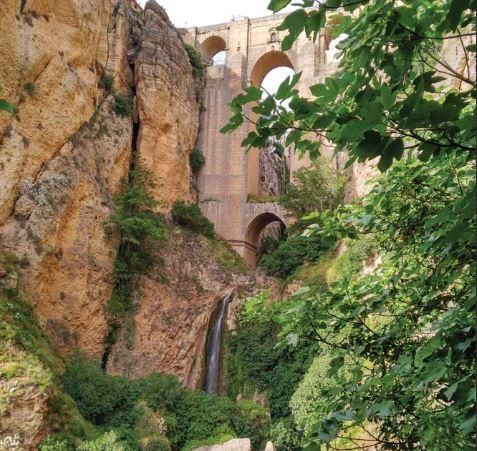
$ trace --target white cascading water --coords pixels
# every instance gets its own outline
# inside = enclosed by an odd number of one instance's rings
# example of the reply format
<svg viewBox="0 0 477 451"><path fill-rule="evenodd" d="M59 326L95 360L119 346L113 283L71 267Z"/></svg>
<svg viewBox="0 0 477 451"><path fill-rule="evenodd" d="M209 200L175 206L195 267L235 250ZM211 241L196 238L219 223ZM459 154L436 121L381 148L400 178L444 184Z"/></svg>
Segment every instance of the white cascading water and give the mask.
<svg viewBox="0 0 477 451"><path fill-rule="evenodd" d="M231 299L232 293L229 293L222 299L219 311L212 329L209 333L208 347L207 364L206 370L205 389L206 393L212 393L219 394L219 389L220 363L221 357L221 341L224 318L226 314L228 305Z"/></svg>

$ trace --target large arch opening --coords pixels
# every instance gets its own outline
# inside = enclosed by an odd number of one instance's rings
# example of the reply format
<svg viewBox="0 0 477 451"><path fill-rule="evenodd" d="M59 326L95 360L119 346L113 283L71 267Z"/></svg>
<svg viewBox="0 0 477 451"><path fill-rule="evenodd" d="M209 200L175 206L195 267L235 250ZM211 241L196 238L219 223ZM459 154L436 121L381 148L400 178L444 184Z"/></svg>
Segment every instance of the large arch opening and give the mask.
<svg viewBox="0 0 477 451"><path fill-rule="evenodd" d="M260 57L255 64L252 70L250 79L252 86L260 87L268 73L274 69L282 67L288 68L294 71L293 65L290 59L286 53L279 51L271 50L273 51L268 52Z"/></svg>
<svg viewBox="0 0 477 451"><path fill-rule="evenodd" d="M278 151L283 143L271 142L263 149L250 149L247 155L247 192L248 196L264 198L281 194L277 188L287 185L282 178L288 171L286 157L282 152L281 157ZM272 50L261 56L256 62L251 72L250 79L251 84L256 87L261 87L264 91L264 95L275 94L278 88L283 81L295 73L293 65L288 55L281 51ZM287 103L282 105L287 108Z"/></svg>
<svg viewBox="0 0 477 451"><path fill-rule="evenodd" d="M275 214L270 212L266 212L255 217L250 223L247 228L244 239L245 249L245 253L244 258L251 268L255 269L257 264L257 259L260 241L267 236L271 236L284 233L286 226L282 219Z"/></svg>
<svg viewBox="0 0 477 451"><path fill-rule="evenodd" d="M213 35L207 38L201 45L200 50L205 62L208 64L222 64L225 59L226 43L222 37Z"/></svg>

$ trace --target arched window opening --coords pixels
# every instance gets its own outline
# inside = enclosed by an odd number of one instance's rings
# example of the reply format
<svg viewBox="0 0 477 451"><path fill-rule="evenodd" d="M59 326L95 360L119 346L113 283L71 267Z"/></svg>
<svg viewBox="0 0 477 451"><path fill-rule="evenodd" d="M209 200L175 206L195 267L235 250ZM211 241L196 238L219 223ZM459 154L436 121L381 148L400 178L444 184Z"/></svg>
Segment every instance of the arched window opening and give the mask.
<svg viewBox="0 0 477 451"><path fill-rule="evenodd" d="M254 66L252 70L250 79L253 86L260 87L268 73L277 68L284 67L291 69L293 72L293 65L290 60L287 54L281 51L270 51L258 59Z"/></svg>
<svg viewBox="0 0 477 451"><path fill-rule="evenodd" d="M270 38L270 42L272 42L273 43L278 41L278 37L276 32L272 32Z"/></svg>
<svg viewBox="0 0 477 451"><path fill-rule="evenodd" d="M226 42L222 37L218 36L211 36L204 40L204 41L201 45L200 50L203 57L206 63L210 64L214 64L214 57L220 53L224 54L226 49ZM223 61L225 61L225 59L222 55Z"/></svg>

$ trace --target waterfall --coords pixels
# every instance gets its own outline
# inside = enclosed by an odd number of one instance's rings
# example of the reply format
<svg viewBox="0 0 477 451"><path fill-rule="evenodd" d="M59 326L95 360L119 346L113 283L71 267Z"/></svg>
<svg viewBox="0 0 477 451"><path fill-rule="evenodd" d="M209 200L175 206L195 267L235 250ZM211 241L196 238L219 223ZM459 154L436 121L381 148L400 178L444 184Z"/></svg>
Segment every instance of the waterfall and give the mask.
<svg viewBox="0 0 477 451"><path fill-rule="evenodd" d="M214 325L209 331L207 350L207 360L205 386L205 391L208 393L213 393L218 394L219 390L220 361L221 359L221 341L224 318L226 314L228 305L231 299L232 293L229 293L222 299L219 312L216 316Z"/></svg>

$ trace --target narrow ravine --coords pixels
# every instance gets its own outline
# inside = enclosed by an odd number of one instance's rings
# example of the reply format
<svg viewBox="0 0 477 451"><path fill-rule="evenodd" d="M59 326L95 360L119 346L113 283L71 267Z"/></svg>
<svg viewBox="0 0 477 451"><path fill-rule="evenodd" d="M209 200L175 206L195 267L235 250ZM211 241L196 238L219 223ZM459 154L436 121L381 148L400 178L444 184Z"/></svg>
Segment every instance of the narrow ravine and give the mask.
<svg viewBox="0 0 477 451"><path fill-rule="evenodd" d="M208 393L212 393L219 394L219 380L220 372L221 350L221 341L224 319L226 315L227 309L233 294L230 292L222 299L219 312L216 316L213 326L209 331L209 336L207 342L207 350L206 373L204 389Z"/></svg>

